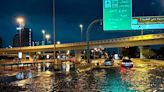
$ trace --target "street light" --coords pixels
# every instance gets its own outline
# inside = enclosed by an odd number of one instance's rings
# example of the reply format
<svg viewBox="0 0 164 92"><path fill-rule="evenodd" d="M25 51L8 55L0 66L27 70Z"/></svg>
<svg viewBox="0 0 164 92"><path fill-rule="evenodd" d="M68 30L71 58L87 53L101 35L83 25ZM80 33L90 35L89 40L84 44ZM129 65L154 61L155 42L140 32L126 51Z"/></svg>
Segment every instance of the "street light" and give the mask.
<svg viewBox="0 0 164 92"><path fill-rule="evenodd" d="M87 29L86 36L87 50L87 62L90 63L90 41L89 43L90 37L90 32L94 24L99 23L99 22L102 23L102 19L97 19L92 22L90 24Z"/></svg>
<svg viewBox="0 0 164 92"><path fill-rule="evenodd" d="M57 41L58 46L60 44L62 43L59 41Z"/></svg>
<svg viewBox="0 0 164 92"><path fill-rule="evenodd" d="M17 16L16 21L19 25L19 32L20 40L19 38L20 42L20 48L21 46L21 31L24 26L25 22L24 24L25 21L23 17L18 17Z"/></svg>
<svg viewBox="0 0 164 92"><path fill-rule="evenodd" d="M83 41L83 25L81 23L80 26L79 25L81 32L81 41Z"/></svg>
<svg viewBox="0 0 164 92"><path fill-rule="evenodd" d="M45 34L45 30L42 30L42 33Z"/></svg>
<svg viewBox="0 0 164 92"><path fill-rule="evenodd" d="M56 55L56 18L55 14L56 16L55 12L56 14L55 5L55 0L52 1L53 5L52 4L53 8L52 6L53 10L52 8L53 18L53 25L54 39L54 61L55 63Z"/></svg>
<svg viewBox="0 0 164 92"><path fill-rule="evenodd" d="M45 35L46 31L44 30L42 30L43 38L43 43L45 46Z"/></svg>
<svg viewBox="0 0 164 92"><path fill-rule="evenodd" d="M50 37L49 33L48 35L47 33L45 36L47 40L47 44L48 44Z"/></svg>

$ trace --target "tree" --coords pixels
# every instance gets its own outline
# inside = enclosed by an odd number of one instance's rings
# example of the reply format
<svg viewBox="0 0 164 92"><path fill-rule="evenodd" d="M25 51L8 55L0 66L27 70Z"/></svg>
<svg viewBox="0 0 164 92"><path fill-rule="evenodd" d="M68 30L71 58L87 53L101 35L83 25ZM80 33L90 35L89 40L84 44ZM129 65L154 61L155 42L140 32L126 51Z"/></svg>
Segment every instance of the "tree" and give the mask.
<svg viewBox="0 0 164 92"><path fill-rule="evenodd" d="M121 52L123 56L128 56L132 58L137 58L135 57L139 56L139 52L138 47L131 47L129 48L121 48Z"/></svg>
<svg viewBox="0 0 164 92"><path fill-rule="evenodd" d="M143 54L145 58L150 58L155 56L156 54L153 50L148 48L144 48L143 50Z"/></svg>
<svg viewBox="0 0 164 92"><path fill-rule="evenodd" d="M160 56L161 54L164 58L164 47L161 47L159 50Z"/></svg>

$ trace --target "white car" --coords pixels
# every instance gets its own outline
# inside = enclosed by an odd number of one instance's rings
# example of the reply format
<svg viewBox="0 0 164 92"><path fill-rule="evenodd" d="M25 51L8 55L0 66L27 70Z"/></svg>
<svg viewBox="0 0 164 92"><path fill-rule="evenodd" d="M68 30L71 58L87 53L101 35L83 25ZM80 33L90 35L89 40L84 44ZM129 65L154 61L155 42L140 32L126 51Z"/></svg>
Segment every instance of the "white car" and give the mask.
<svg viewBox="0 0 164 92"><path fill-rule="evenodd" d="M107 66L113 66L114 62L112 59L107 59L104 61L104 65Z"/></svg>

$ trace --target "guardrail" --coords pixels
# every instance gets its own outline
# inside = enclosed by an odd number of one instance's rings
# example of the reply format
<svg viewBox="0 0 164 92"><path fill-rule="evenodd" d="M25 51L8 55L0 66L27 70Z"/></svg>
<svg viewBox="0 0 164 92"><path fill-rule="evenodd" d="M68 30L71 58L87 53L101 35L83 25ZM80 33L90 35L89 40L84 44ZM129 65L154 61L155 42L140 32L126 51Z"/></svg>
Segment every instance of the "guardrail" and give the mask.
<svg viewBox="0 0 164 92"><path fill-rule="evenodd" d="M24 69L26 67L38 66L38 64L50 63L54 63L52 62L34 62L26 63L22 63L18 62L20 63L16 63L4 64L0 64L0 67L3 67L3 70L6 70L7 67L7 70L9 66L11 68L8 70L13 70L13 66L14 68L16 65L17 69L19 69L23 68Z"/></svg>

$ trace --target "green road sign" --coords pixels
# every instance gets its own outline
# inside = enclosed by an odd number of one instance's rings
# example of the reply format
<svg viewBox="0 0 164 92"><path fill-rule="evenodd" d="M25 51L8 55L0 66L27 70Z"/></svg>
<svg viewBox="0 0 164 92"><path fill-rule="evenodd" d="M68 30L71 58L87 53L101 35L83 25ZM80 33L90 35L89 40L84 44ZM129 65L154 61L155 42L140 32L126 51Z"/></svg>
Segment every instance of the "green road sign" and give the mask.
<svg viewBox="0 0 164 92"><path fill-rule="evenodd" d="M132 0L103 0L103 26L104 31L122 30L131 30L132 28L131 26L132 22L131 24L132 18Z"/></svg>

